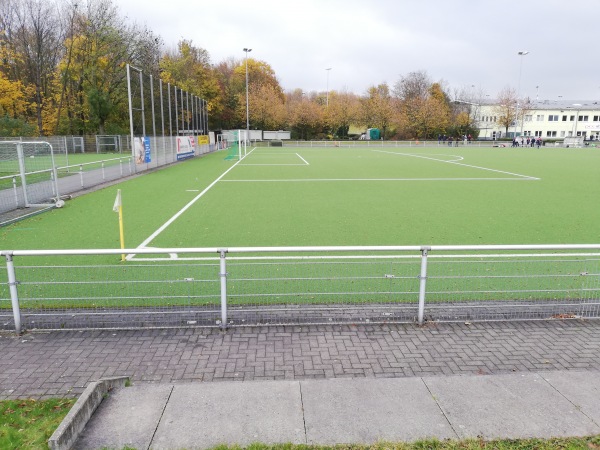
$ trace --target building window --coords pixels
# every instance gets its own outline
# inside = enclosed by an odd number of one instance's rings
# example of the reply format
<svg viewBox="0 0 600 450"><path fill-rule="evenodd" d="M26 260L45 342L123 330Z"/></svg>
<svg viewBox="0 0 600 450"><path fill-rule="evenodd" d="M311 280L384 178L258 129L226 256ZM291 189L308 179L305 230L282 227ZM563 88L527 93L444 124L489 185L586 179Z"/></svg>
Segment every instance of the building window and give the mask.
<svg viewBox="0 0 600 450"><path fill-rule="evenodd" d="M532 120L532 115L525 115L524 117L524 121L527 122L533 121Z"/></svg>
<svg viewBox="0 0 600 450"><path fill-rule="evenodd" d="M567 116L565 115L562 116L562 121L567 121Z"/></svg>
<svg viewBox="0 0 600 450"><path fill-rule="evenodd" d="M593 116L593 121L595 122L599 121L600 116Z"/></svg>
<svg viewBox="0 0 600 450"><path fill-rule="evenodd" d="M544 115L537 115L537 116L536 120L539 121L543 121L544 119Z"/></svg>
<svg viewBox="0 0 600 450"><path fill-rule="evenodd" d="M561 131L560 133L560 137L565 137L565 131Z"/></svg>
<svg viewBox="0 0 600 450"><path fill-rule="evenodd" d="M583 122L587 122L589 117L590 116L585 115L582 115L578 116L578 121Z"/></svg>
<svg viewBox="0 0 600 450"><path fill-rule="evenodd" d="M556 137L557 133L556 131L547 131L546 137Z"/></svg>
<svg viewBox="0 0 600 450"><path fill-rule="evenodd" d="M542 131L535 131L535 137L541 137L542 135Z"/></svg>
<svg viewBox="0 0 600 450"><path fill-rule="evenodd" d="M570 121L574 121L575 120L575 116L573 115L570 116Z"/></svg>
<svg viewBox="0 0 600 450"><path fill-rule="evenodd" d="M548 121L558 121L558 117L560 116L557 115L549 115L548 117Z"/></svg>

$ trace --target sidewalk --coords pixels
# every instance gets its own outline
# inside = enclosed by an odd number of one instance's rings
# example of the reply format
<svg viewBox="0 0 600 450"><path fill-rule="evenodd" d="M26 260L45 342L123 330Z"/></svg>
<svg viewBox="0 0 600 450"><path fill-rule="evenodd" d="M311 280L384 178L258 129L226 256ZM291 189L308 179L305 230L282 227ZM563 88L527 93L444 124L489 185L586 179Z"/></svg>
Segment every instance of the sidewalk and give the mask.
<svg viewBox="0 0 600 450"><path fill-rule="evenodd" d="M479 375L560 370L588 370L600 372L600 321L558 320L554 321L465 323L433 323L423 327L408 324L388 325L235 328L223 333L215 329L124 330L35 332L19 336L0 334L0 399L79 396L90 382L109 377L128 376L133 382L182 383L225 381L292 380L344 378L394 378L448 375Z"/></svg>
<svg viewBox="0 0 600 450"><path fill-rule="evenodd" d="M347 443L371 444L380 441L413 441L426 438L436 439L559 437L600 434L600 377L598 372L577 372L573 371L483 376L424 377L377 379L349 379L171 384L137 384L115 390L103 401L75 445L76 449L120 448L127 446L139 449L177 449L208 448L223 444L247 446L253 442L333 445Z"/></svg>
<svg viewBox="0 0 600 450"><path fill-rule="evenodd" d="M377 439L412 440L424 437L566 436L600 433L600 320L558 320L554 321L468 323L430 323L423 327L409 324L266 327L233 328L224 332L207 328L36 332L21 335L0 334L0 399L79 396L91 382L110 377L128 376L134 385L111 393L92 418L80 448L87 448L102 439L103 429L110 429L111 447L127 444L137 448L207 447L220 442L291 442L329 444L335 442L372 442Z"/></svg>

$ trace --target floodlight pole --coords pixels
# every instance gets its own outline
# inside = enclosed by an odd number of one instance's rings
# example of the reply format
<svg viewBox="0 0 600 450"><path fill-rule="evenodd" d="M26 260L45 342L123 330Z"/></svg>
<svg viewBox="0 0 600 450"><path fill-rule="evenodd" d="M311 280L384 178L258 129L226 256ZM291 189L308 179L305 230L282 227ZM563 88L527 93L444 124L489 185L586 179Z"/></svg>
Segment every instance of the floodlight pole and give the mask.
<svg viewBox="0 0 600 450"><path fill-rule="evenodd" d="M327 73L327 77L326 92L326 106L328 109L329 100L328 102L329 94L329 78L330 70L332 69L331 67L325 69Z"/></svg>
<svg viewBox="0 0 600 450"><path fill-rule="evenodd" d="M245 68L246 90L246 140L249 140L249 97L248 74L248 53L252 51L252 49L250 48L244 48L243 50L245 53Z"/></svg>
<svg viewBox="0 0 600 450"><path fill-rule="evenodd" d="M520 61L520 66L518 84L517 95L516 104L516 108L515 127L514 132L513 141L516 139L517 135L516 136L518 123L519 104L520 88L522 69L523 60L523 56L527 55L530 51L519 51L517 55L521 56Z"/></svg>

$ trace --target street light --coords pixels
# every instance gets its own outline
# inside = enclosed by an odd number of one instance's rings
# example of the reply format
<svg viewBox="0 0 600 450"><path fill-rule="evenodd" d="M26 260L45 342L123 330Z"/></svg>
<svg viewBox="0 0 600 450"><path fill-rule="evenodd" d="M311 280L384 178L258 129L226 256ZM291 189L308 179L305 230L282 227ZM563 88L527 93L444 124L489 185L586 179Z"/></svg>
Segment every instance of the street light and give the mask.
<svg viewBox="0 0 600 450"><path fill-rule="evenodd" d="M515 128L514 137L512 138L516 139L517 127L519 108L520 85L521 81L521 80L523 56L527 55L530 51L519 51L517 55L521 56L520 63L519 78L518 83L517 98L516 107ZM522 122L521 120L521 124L522 126Z"/></svg>
<svg viewBox="0 0 600 450"><path fill-rule="evenodd" d="M248 53L252 51L252 49L250 48L244 48L243 50L245 53L245 67L246 89L246 139L248 142L249 138L249 101L248 80L248 65L247 61L248 57Z"/></svg>
<svg viewBox="0 0 600 450"><path fill-rule="evenodd" d="M324 69L327 71L327 82L326 99L326 106L328 109L328 105L329 87L329 75L331 68L332 67Z"/></svg>

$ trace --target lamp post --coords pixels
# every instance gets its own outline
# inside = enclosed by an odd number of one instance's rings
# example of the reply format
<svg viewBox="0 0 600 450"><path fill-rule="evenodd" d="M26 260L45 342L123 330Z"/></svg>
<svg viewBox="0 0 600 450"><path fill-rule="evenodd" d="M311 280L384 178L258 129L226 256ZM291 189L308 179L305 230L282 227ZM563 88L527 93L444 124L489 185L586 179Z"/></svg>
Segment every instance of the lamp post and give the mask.
<svg viewBox="0 0 600 450"><path fill-rule="evenodd" d="M247 61L248 59L248 53L252 51L252 49L250 48L244 48L243 50L245 53L245 64L246 98L246 140L249 141L249 100L248 79L248 65Z"/></svg>
<svg viewBox="0 0 600 450"><path fill-rule="evenodd" d="M519 111L519 105L520 87L522 70L523 58L521 58L529 53L529 51L519 51L517 55L521 56L520 62L520 66L517 93L516 106L515 129L513 139L516 139L518 117Z"/></svg>
<svg viewBox="0 0 600 450"><path fill-rule="evenodd" d="M326 106L328 109L328 105L329 87L329 75L331 68L332 67L324 69L327 71L327 80L326 97Z"/></svg>

